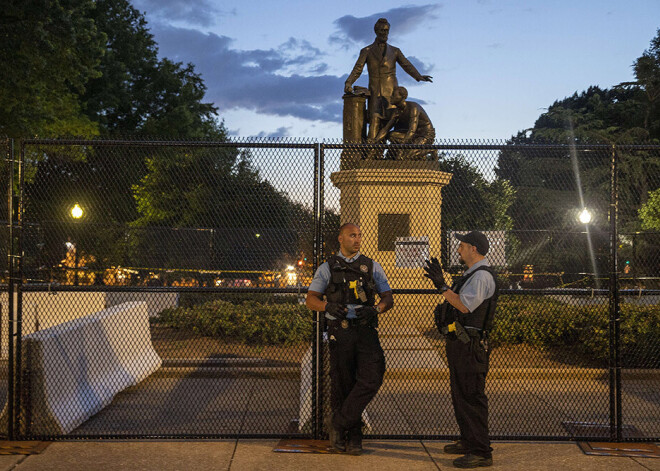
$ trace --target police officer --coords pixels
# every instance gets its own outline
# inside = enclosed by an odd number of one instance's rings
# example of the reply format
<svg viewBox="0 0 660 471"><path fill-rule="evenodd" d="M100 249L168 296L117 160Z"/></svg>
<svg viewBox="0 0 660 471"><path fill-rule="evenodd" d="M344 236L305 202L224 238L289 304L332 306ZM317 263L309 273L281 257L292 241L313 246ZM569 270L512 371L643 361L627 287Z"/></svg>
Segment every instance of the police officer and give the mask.
<svg viewBox="0 0 660 471"><path fill-rule="evenodd" d="M465 455L453 461L455 467L472 468L492 465L492 449L490 445L488 429L488 402L485 392L485 381L488 369L489 354L487 340L487 331L491 328L498 295L495 274L485 256L488 252L489 242L483 233L475 231L455 236L460 242L458 249L461 263L467 266L465 273L450 287L445 284L442 269L437 259L427 260L426 274L445 298L445 302L438 307L444 322L444 332L451 332L447 335L446 350L450 376L451 395L455 415L460 431L460 441L444 446L445 453Z"/></svg>
<svg viewBox="0 0 660 471"><path fill-rule="evenodd" d="M362 413L381 386L385 369L385 359L378 337L377 329L378 315L390 309L393 305L392 292L382 267L375 261L359 253L362 235L359 227L351 222L340 226L339 236L340 250L319 267L308 289L306 304L311 310L325 312L330 354L331 399L332 419L329 428L331 447L338 451L359 455L362 451ZM379 303L375 304L375 294L379 295Z"/></svg>

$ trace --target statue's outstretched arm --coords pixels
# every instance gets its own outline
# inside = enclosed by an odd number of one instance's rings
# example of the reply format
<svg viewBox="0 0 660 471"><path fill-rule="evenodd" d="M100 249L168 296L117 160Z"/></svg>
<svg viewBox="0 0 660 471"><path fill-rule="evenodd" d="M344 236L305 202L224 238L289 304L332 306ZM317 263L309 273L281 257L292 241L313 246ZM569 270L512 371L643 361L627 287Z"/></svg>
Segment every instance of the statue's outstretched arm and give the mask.
<svg viewBox="0 0 660 471"><path fill-rule="evenodd" d="M432 76L428 75L421 75L411 62L399 50L397 56L397 61L403 69L406 72L412 77L419 82L420 81L432 82Z"/></svg>

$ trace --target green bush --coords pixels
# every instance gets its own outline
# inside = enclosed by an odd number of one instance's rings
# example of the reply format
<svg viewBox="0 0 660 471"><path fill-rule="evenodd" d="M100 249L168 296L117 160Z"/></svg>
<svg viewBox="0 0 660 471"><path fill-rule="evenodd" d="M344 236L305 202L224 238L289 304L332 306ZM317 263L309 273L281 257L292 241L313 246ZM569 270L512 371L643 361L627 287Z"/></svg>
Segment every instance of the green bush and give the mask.
<svg viewBox="0 0 660 471"><path fill-rule="evenodd" d="M251 301L236 304L219 299L190 307L182 307L167 309L160 313L157 322L174 328L187 329L197 334L256 345L290 345L310 340L311 336L311 312L304 305L287 303L267 304Z"/></svg>
<svg viewBox="0 0 660 471"><path fill-rule="evenodd" d="M255 293L243 293L239 292L233 293L209 293L211 294L183 292L180 295L179 305L185 307L190 307L208 302L212 300L223 300L235 304L241 304L246 301L264 304L298 304L298 296L294 294Z"/></svg>
<svg viewBox="0 0 660 471"><path fill-rule="evenodd" d="M621 362L624 367L660 368L660 305L644 306L629 304L621 304Z"/></svg>
<svg viewBox="0 0 660 471"><path fill-rule="evenodd" d="M571 305L549 297L533 296L502 296L498 304L491 340L493 344L527 344L543 349L570 347L570 351L583 355L602 364L607 363L609 356L609 306L601 304L595 305ZM643 306L630 304L621 304L620 344L621 366L631 368L660 367L660 305Z"/></svg>

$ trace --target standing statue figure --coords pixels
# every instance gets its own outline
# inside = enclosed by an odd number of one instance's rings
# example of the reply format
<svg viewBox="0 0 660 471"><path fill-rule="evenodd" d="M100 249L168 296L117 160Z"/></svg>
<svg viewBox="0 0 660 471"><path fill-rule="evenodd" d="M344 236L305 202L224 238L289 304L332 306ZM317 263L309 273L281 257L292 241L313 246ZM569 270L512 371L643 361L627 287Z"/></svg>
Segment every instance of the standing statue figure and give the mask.
<svg viewBox="0 0 660 471"><path fill-rule="evenodd" d="M369 141L373 142L378 134L381 119L385 119L385 111L390 105L390 99L398 83L396 75L396 66L397 62L411 77L418 81L432 82L432 77L427 75L421 75L415 67L410 63L399 49L387 43L390 27L389 22L384 18L379 18L375 24L374 29L376 36L374 43L362 49L355 65L345 84L345 93L353 94L352 84L360 77L366 62L369 78L369 90L368 109L369 127L367 137Z"/></svg>
<svg viewBox="0 0 660 471"><path fill-rule="evenodd" d="M396 107L388 111L389 120L380 130L375 140L380 142L387 138L392 144L434 144L435 130L426 112L417 102L407 101L408 93L406 87L396 87L391 98L391 103ZM437 151L426 149L389 149L388 158L395 160L424 160L429 153L437 161Z"/></svg>

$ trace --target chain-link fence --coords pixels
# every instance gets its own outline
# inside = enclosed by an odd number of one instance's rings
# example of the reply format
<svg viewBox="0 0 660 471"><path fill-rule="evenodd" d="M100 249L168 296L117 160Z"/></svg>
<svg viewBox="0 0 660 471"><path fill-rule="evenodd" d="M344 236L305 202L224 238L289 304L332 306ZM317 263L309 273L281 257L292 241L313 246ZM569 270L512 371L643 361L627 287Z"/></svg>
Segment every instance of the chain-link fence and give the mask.
<svg viewBox="0 0 660 471"><path fill-rule="evenodd" d="M497 268L501 290L487 384L491 434L496 438L657 440L660 435L660 231L654 224L653 192L660 188L660 147L528 145L484 142L446 142L431 146L375 146L295 141L202 142L21 140L12 160L9 141L2 184L13 183L14 214L4 214L22 249L5 233L2 249L10 261L2 324L3 391L9 395L1 427L12 437L199 437L323 435L328 385L323 364L326 341L316 316L302 304L315 269L337 248L337 231L341 222L358 222L364 235L361 251L381 263L394 291L395 308L382 316L379 329L387 366L384 384L366 411L367 434L373 437L455 437L458 433L452 411L444 340L433 327L432 312L440 298L418 264L424 257L439 256L448 275L461 276L454 234L472 230L485 231L490 241L489 262ZM10 322L9 301L14 297L16 321Z"/></svg>

